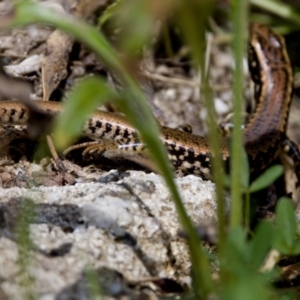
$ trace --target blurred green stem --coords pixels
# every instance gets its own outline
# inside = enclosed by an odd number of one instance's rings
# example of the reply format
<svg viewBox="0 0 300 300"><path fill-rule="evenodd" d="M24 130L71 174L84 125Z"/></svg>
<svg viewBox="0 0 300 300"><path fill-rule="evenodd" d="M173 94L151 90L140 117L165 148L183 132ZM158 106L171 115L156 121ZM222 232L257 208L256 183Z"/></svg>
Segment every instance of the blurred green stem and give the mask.
<svg viewBox="0 0 300 300"><path fill-rule="evenodd" d="M233 14L232 13L233 27L233 51L235 66L233 77L233 105L234 109L233 118L233 128L231 150L231 164L230 168L231 180L231 196L232 202L230 224L232 228L242 224L242 170L242 133L241 126L242 122L243 100L244 81L243 66L243 60L246 50L246 38L248 30L247 26L248 12L248 0L232 0Z"/></svg>

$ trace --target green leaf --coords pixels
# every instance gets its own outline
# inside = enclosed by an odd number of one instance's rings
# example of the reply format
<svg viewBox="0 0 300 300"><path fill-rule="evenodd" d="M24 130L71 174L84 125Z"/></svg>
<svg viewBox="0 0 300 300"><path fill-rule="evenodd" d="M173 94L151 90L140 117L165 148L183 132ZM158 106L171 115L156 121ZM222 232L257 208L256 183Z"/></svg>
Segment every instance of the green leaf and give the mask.
<svg viewBox="0 0 300 300"><path fill-rule="evenodd" d="M293 253L299 254L300 252L300 242L298 238L294 245L293 249Z"/></svg>
<svg viewBox="0 0 300 300"><path fill-rule="evenodd" d="M65 110L59 115L53 132L54 142L58 149L64 149L71 143L74 138L80 134L84 122L88 115L95 111L98 106L116 97L116 93L110 88L104 80L98 77L92 77L84 80L79 83L70 94L69 98L65 105Z"/></svg>
<svg viewBox="0 0 300 300"><path fill-rule="evenodd" d="M271 223L266 221L262 221L258 226L257 230L255 231L255 235L249 243L250 259L252 267L257 270L264 260L268 252L268 251L271 247L272 240L274 232L274 228L272 224Z"/></svg>
<svg viewBox="0 0 300 300"><path fill-rule="evenodd" d="M256 6L271 13L281 17L295 24L300 25L300 15L298 11L292 8L292 6L279 1L269 0L263 0L265 1L257 0L251 0L251 4Z"/></svg>
<svg viewBox="0 0 300 300"><path fill-rule="evenodd" d="M245 268L245 263L246 265L248 260L249 254L249 250L246 237L246 232L241 226L233 228L228 234L228 237L225 243L225 254L222 259L221 264L222 269L232 274L238 274L242 273Z"/></svg>
<svg viewBox="0 0 300 300"><path fill-rule="evenodd" d="M228 284L224 286L220 293L220 299L225 300L254 300L252 299L259 300L266 300L270 299L270 296L268 288L268 283L266 278L261 275L253 273L248 273L245 271L243 275L235 277L233 281Z"/></svg>
<svg viewBox="0 0 300 300"><path fill-rule="evenodd" d="M261 175L255 180L254 180L250 186L250 191L251 193L256 192L265 188L272 184L273 182L283 174L283 167L280 165L274 165L269 168Z"/></svg>
<svg viewBox="0 0 300 300"><path fill-rule="evenodd" d="M119 10L120 3L124 0L117 0L108 6L99 18L99 24L101 27L110 19L116 14L117 14L120 9Z"/></svg>
<svg viewBox="0 0 300 300"><path fill-rule="evenodd" d="M257 267L262 256L264 256L266 252L266 248L264 245L261 249L258 244L262 239L262 238L268 230L267 225L262 228L262 229L256 242L252 244L247 240L247 233L241 226L237 227L230 231L226 243L225 252L220 261L221 268L221 272L223 275L223 279L221 283L220 299L232 300L249 299L256 299L267 300L268 277L258 273ZM260 258L256 260L254 251L260 251Z"/></svg>
<svg viewBox="0 0 300 300"><path fill-rule="evenodd" d="M283 197L277 205L276 210L276 220L275 218L276 226L276 234L274 237L274 247L280 252L287 255L296 254L295 250L299 250L295 243L297 228L297 223L293 205L291 199Z"/></svg>

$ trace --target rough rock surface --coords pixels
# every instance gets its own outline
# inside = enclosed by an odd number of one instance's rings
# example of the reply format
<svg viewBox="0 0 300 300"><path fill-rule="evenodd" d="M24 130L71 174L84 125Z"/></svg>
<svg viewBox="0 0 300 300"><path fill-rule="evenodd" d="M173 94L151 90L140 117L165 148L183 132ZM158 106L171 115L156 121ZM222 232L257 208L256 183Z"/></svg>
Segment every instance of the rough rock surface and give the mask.
<svg viewBox="0 0 300 300"><path fill-rule="evenodd" d="M97 183L78 183L74 186L56 187L36 187L31 189L17 188L1 189L1 197L2 235L0 239L0 266L1 288L10 299L23 299L25 291L20 286L24 274L20 260L18 244L16 242L17 222L20 218L22 203L33 203L34 214L30 222L30 237L33 243L25 268L32 281L27 287L40 299L88 299L89 290L87 286L86 271L93 270L100 282L102 293L106 295L106 299L143 299L143 289L136 287L150 278L169 278L184 286L190 282L190 262L186 242L177 235L180 228L175 208L163 179L159 176L138 171L125 172L120 180L114 176L117 171L111 171L102 175ZM175 179L188 212L195 224L216 220L216 202L214 198L214 184L191 175L186 177ZM116 182L109 182L112 177Z"/></svg>

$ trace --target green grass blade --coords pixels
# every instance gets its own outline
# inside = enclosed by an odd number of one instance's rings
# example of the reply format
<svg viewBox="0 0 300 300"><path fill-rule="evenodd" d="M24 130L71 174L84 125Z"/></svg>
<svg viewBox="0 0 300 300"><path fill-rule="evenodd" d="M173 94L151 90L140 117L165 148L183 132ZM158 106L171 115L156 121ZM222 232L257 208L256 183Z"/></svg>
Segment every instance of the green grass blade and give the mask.
<svg viewBox="0 0 300 300"><path fill-rule="evenodd" d="M275 165L269 168L255 180L254 180L250 186L250 192L253 193L263 189L269 186L277 179L283 174L283 167L280 165Z"/></svg>
<svg viewBox="0 0 300 300"><path fill-rule="evenodd" d="M92 77L94 78L87 78L79 83L70 94L65 104L65 110L58 116L55 128L53 132L54 141L58 149L62 150L66 148L81 132L83 124L87 116L94 112L98 106L117 96L102 78Z"/></svg>
<svg viewBox="0 0 300 300"><path fill-rule="evenodd" d="M34 219L35 213L35 205L30 198L29 200L25 198L20 200L20 207L18 207L18 213L16 233L16 239L18 247L18 260L20 271L21 284L23 288L23 293L24 299L29 300L33 300L37 298L34 292L34 279L30 271L30 267L32 263L32 258L33 244L30 237L30 225Z"/></svg>
<svg viewBox="0 0 300 300"><path fill-rule="evenodd" d="M212 1L202 1L201 3L190 5L191 6L186 5L186 9L181 11L181 15L177 18L188 43L192 49L193 58L197 67L200 69L201 79L201 95L204 99L205 106L207 111L207 122L209 130L209 134L208 138L212 149L212 153L220 154L220 138L218 128L216 122L216 116L213 98L211 89L209 85L208 76L205 66L206 36L205 38L206 22L207 18L214 8ZM218 205L218 222L219 240L218 247L220 252L223 246L225 237L225 213L223 187L222 159L220 155L215 155L212 160L212 166L213 178L216 185L216 193Z"/></svg>
<svg viewBox="0 0 300 300"><path fill-rule="evenodd" d="M298 25L300 25L300 13L298 12L289 5L286 4L282 2L271 0L251 0L250 3L258 7L276 15L293 22L294 23Z"/></svg>
<svg viewBox="0 0 300 300"><path fill-rule="evenodd" d="M231 227L239 226L242 222L242 201L241 197L242 191L242 184L241 180L243 171L241 167L242 155L242 131L240 130L242 122L243 99L244 87L243 61L246 51L246 39L248 30L247 26L248 12L248 1L232 0L231 3L233 7L232 19L233 21L233 53L235 61L235 67L233 77L233 105L234 109L233 114L233 122L234 126L232 135L231 154L231 188L232 206L230 222Z"/></svg>
<svg viewBox="0 0 300 300"><path fill-rule="evenodd" d="M256 229L255 234L251 241L249 243L250 257L251 261L251 265L254 269L258 269L263 262L266 257L267 254L271 247L272 239L273 235L275 234L275 230L273 225L270 222L264 221L260 223Z"/></svg>
<svg viewBox="0 0 300 300"><path fill-rule="evenodd" d="M293 251L296 249L295 239L296 240L297 227L297 223L293 205L292 200L284 197L280 199L276 208L276 221L277 229L274 242L274 247L279 250L282 254L291 255L295 255L300 254Z"/></svg>

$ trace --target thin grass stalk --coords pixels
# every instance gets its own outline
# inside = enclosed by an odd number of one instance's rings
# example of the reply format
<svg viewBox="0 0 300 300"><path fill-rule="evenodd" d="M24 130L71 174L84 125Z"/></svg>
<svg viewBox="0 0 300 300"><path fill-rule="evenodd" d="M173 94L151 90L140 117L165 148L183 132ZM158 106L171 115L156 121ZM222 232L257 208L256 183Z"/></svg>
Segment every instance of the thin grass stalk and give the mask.
<svg viewBox="0 0 300 300"><path fill-rule="evenodd" d="M96 300L100 300L104 298L103 295L99 281L99 275L96 270L92 269L89 265L88 269L85 270L85 274L88 285L89 295L90 293L90 299Z"/></svg>
<svg viewBox="0 0 300 300"><path fill-rule="evenodd" d="M205 52L205 47L206 41L205 32L207 17L210 15L204 13L205 9L202 9L206 5L207 7L211 6L211 2L208 1L207 3L203 3L201 8L202 11L202 15L197 14L199 13L192 5L190 6L186 5L186 9L182 11L181 24L183 28L189 44L192 48L192 54L197 66L200 68L201 80L201 94L204 98L205 105L207 112L207 119L209 130L209 141L212 148L212 152L216 154L212 159L212 169L214 181L216 185L216 194L218 206L218 226L219 238L218 249L221 254L224 248L226 235L225 232L225 207L223 189L223 175L222 171L223 166L221 156L219 155L220 151L220 139L216 122L216 116L211 88L210 88L208 80L208 75L206 71L205 62L206 57Z"/></svg>
<svg viewBox="0 0 300 300"><path fill-rule="evenodd" d="M233 51L235 66L233 77L233 105L234 109L233 114L233 124L234 126L232 135L230 171L231 169L231 197L232 201L230 223L231 228L242 225L242 181L241 183L242 175L242 133L241 126L242 122L243 100L244 83L243 68L243 61L246 51L246 38L248 30L247 26L248 12L248 0L232 0L233 11L232 15L233 27Z"/></svg>
<svg viewBox="0 0 300 300"><path fill-rule="evenodd" d="M205 106L207 111L207 120L209 131L209 142L211 146L213 155L212 162L212 168L213 178L216 185L216 194L218 206L217 215L218 215L219 251L222 249L226 235L225 234L225 207L223 189L223 171L222 173L223 166L222 159L220 155L220 139L218 127L216 123L216 115L213 98L212 91L209 85L208 76L206 69L206 57L205 52L206 44L205 27L206 29L207 17L211 14L202 12L202 16L190 5L190 11L186 12L183 25L185 29L186 35L190 45L192 46L192 52L195 62L200 69L201 79L201 94L204 99ZM210 1L203 1L201 9L205 7L203 6L212 7L212 2ZM202 23L198 21L202 19Z"/></svg>
<svg viewBox="0 0 300 300"><path fill-rule="evenodd" d="M34 292L34 279L30 273L29 269L32 263L31 254L33 247L32 242L30 238L30 225L34 218L34 211L35 207L33 202L29 199L21 199L21 203L18 214L18 223L16 227L16 238L18 249L18 261L20 269L21 284L21 288L23 291L23 295L24 299L29 300L33 300L37 299L37 298Z"/></svg>

